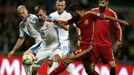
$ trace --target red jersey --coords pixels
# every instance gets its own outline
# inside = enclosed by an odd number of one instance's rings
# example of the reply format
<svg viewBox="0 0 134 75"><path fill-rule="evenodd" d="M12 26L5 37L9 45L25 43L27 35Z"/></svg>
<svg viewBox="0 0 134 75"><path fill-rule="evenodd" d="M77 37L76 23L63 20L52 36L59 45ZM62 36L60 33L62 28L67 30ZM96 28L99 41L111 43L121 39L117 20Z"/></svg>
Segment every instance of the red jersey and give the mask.
<svg viewBox="0 0 134 75"><path fill-rule="evenodd" d="M97 46L99 46L103 47L104 46L111 47L112 44L111 39L111 31L110 33L111 29L113 29L114 28L116 32L116 41L119 40L117 41L121 41L122 34L122 30L119 24L117 23L119 22L115 22L108 20L97 19L97 21L95 21L94 25L95 23L95 42ZM115 18L117 18L117 17L116 13L112 10L111 9L107 9L106 11L100 13L107 15L107 16L111 16ZM99 12L99 8L93 8L95 9L91 9L94 11Z"/></svg>
<svg viewBox="0 0 134 75"><path fill-rule="evenodd" d="M97 18L100 18L95 15L89 13L85 15L81 18L79 16L79 21L78 18L72 18L70 22L71 23L76 23L77 27L80 29L81 33L81 43L82 45L85 44L89 45L91 42L92 39L93 41L94 30L94 26L93 25L95 24L93 24L95 20L96 22Z"/></svg>

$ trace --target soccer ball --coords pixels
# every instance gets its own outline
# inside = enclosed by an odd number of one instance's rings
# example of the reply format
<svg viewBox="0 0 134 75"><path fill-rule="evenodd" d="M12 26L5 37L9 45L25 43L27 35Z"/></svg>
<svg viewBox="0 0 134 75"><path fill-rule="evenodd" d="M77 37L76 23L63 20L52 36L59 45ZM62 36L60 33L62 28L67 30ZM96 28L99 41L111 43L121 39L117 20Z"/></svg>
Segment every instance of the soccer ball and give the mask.
<svg viewBox="0 0 134 75"><path fill-rule="evenodd" d="M25 54L22 56L22 60L24 65L32 65L34 60L34 55L31 53L27 54Z"/></svg>

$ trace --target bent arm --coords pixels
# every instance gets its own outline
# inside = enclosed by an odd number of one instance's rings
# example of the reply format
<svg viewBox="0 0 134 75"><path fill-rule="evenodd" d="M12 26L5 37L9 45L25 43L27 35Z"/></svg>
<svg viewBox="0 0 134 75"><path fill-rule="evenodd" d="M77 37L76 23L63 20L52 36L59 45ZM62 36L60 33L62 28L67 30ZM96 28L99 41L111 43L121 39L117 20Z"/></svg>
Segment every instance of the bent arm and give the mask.
<svg viewBox="0 0 134 75"><path fill-rule="evenodd" d="M124 25L128 25L128 22L127 21L118 19L110 16L104 15L104 19L106 19L118 22Z"/></svg>
<svg viewBox="0 0 134 75"><path fill-rule="evenodd" d="M103 19L106 19L118 22L124 25L128 25L128 22L127 21L118 19L110 16L104 15L104 14L93 11L87 11L86 14L90 13L91 14ZM88 17L88 16L87 15L87 17Z"/></svg>

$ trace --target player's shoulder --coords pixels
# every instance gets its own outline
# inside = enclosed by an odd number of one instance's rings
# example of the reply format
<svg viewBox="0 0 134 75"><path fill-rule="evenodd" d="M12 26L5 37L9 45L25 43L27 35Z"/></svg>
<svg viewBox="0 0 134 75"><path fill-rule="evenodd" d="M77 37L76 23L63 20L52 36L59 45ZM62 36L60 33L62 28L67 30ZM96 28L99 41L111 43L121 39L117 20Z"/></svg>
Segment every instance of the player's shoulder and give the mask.
<svg viewBox="0 0 134 75"><path fill-rule="evenodd" d="M68 11L64 11L65 14L67 14L71 15Z"/></svg>
<svg viewBox="0 0 134 75"><path fill-rule="evenodd" d="M50 13L50 16L53 16L57 14L57 11Z"/></svg>
<svg viewBox="0 0 134 75"><path fill-rule="evenodd" d="M98 11L100 9L97 7L95 8L90 9L93 11Z"/></svg>
<svg viewBox="0 0 134 75"><path fill-rule="evenodd" d="M38 18L36 15L32 14L28 14L28 17L32 19L34 18Z"/></svg>
<svg viewBox="0 0 134 75"><path fill-rule="evenodd" d="M32 14L28 14L28 17L32 23L36 23L38 21L38 17L36 15Z"/></svg>
<svg viewBox="0 0 134 75"><path fill-rule="evenodd" d="M65 11L66 15L68 16L72 16L71 13L70 13L67 11Z"/></svg>
<svg viewBox="0 0 134 75"><path fill-rule="evenodd" d="M108 8L109 12L115 15L116 15L116 13L113 9L109 8L109 10Z"/></svg>

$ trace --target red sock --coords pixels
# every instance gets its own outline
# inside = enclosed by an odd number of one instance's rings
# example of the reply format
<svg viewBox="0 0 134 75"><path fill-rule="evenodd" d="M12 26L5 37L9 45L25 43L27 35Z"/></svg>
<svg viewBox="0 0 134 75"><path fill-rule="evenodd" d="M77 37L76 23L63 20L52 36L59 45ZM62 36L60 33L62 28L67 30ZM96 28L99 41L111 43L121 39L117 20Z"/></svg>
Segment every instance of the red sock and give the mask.
<svg viewBox="0 0 134 75"><path fill-rule="evenodd" d="M115 68L110 68L110 75L116 75L116 68L114 67Z"/></svg>
<svg viewBox="0 0 134 75"><path fill-rule="evenodd" d="M63 61L59 61L59 66L48 75L57 75L62 72L67 68L68 64L67 64Z"/></svg>

